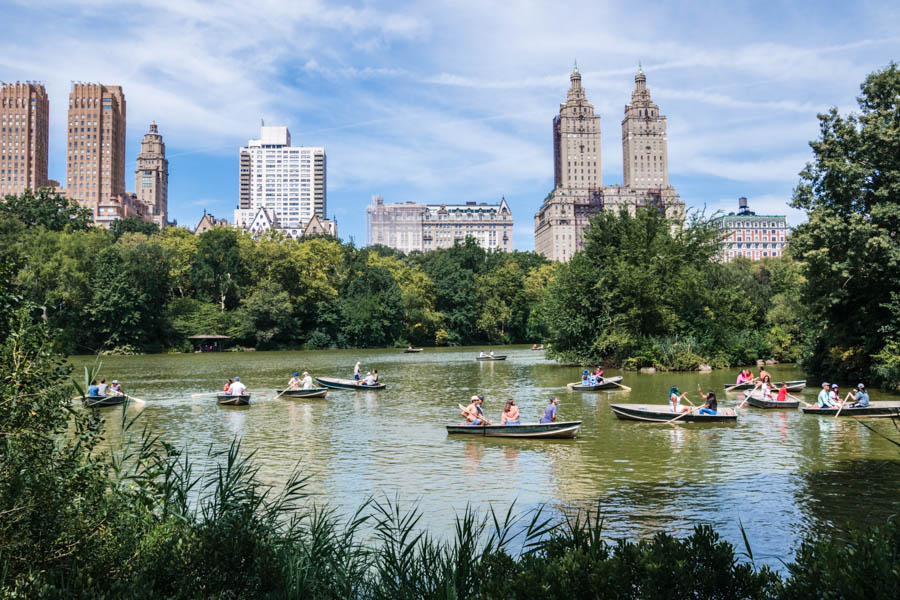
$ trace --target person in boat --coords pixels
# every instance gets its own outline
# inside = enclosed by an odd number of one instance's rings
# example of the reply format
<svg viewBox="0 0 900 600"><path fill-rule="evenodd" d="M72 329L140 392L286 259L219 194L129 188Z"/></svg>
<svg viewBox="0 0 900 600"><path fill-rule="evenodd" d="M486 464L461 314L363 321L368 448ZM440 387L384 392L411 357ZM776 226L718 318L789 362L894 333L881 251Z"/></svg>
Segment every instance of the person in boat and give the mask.
<svg viewBox="0 0 900 600"><path fill-rule="evenodd" d="M590 386L591 384L591 380L590 373L588 369L584 369L583 372L581 384L583 386Z"/></svg>
<svg viewBox="0 0 900 600"><path fill-rule="evenodd" d="M299 372L294 372L289 382L288 389L293 390L299 389L302 383L299 376Z"/></svg>
<svg viewBox="0 0 900 600"><path fill-rule="evenodd" d="M302 380L300 382L302 389L306 390L313 389L313 382L308 372L304 371Z"/></svg>
<svg viewBox="0 0 900 600"><path fill-rule="evenodd" d="M483 397L479 396L472 396L469 406L464 409L460 414L466 418L464 425L471 426L477 426L485 424L492 425L492 422L486 418L482 407L483 403Z"/></svg>
<svg viewBox="0 0 900 600"><path fill-rule="evenodd" d="M98 391L97 395L99 396L103 396L103 397L107 396L107 392L108 386L105 380L106 379L101 379L99 384L98 385Z"/></svg>
<svg viewBox="0 0 900 600"><path fill-rule="evenodd" d="M787 401L787 389L786 385L783 381L779 390L775 401L782 402Z"/></svg>
<svg viewBox="0 0 900 600"><path fill-rule="evenodd" d="M377 384L379 379L377 369L373 369L372 371L372 375L375 383Z"/></svg>
<svg viewBox="0 0 900 600"><path fill-rule="evenodd" d="M95 397L99 396L99 388L95 380L92 380L89 385L87 391L87 396L91 397Z"/></svg>
<svg viewBox="0 0 900 600"><path fill-rule="evenodd" d="M413 348L410 344L410 346L408 346L408 350L411 350L409 351L413 350Z"/></svg>
<svg viewBox="0 0 900 600"><path fill-rule="evenodd" d="M366 376L361 385L366 386L375 386L376 384L376 380L372 373L373 372L367 372Z"/></svg>
<svg viewBox="0 0 900 600"><path fill-rule="evenodd" d="M245 395L247 388L240 380L240 377L235 377L231 385L230 390L230 395L241 396Z"/></svg>
<svg viewBox="0 0 900 600"><path fill-rule="evenodd" d="M508 399L503 411L501 421L501 425L520 425L520 413L514 399Z"/></svg>
<svg viewBox="0 0 900 600"><path fill-rule="evenodd" d="M767 376L771 381L771 374L766 371L764 367L760 367L760 369L758 377L759 380L764 380Z"/></svg>
<svg viewBox="0 0 900 600"><path fill-rule="evenodd" d="M839 388L838 384L831 384L831 390L829 394L829 398L832 403L832 407L838 406L841 402L839 394Z"/></svg>
<svg viewBox="0 0 900 600"><path fill-rule="evenodd" d="M533 344L532 346L532 350L537 350L537 344Z"/></svg>
<svg viewBox="0 0 900 600"><path fill-rule="evenodd" d="M110 395L119 396L123 395L122 387L117 380L113 380L109 387L108 394Z"/></svg>
<svg viewBox="0 0 900 600"><path fill-rule="evenodd" d="M604 373L604 370L599 366L597 366L594 372L594 374L597 378L599 383L603 380Z"/></svg>
<svg viewBox="0 0 900 600"><path fill-rule="evenodd" d="M357 382L360 380L361 364L359 361L355 364L354 371L354 378Z"/></svg>
<svg viewBox="0 0 900 600"><path fill-rule="evenodd" d="M680 405L681 400L687 396L687 392L680 395L677 386L673 386L670 388L669 403L673 413L678 413L690 411L690 408L685 406Z"/></svg>
<svg viewBox="0 0 900 600"><path fill-rule="evenodd" d="M494 351L490 351L489 355L492 359L494 356Z"/></svg>
<svg viewBox="0 0 900 600"><path fill-rule="evenodd" d="M761 381L756 383L755 389L760 389L763 399L768 400L773 400L772 395L771 380L770 376L766 374Z"/></svg>
<svg viewBox="0 0 900 600"><path fill-rule="evenodd" d="M486 355L482 350L479 355L480 358L486 357Z"/></svg>
<svg viewBox="0 0 900 600"><path fill-rule="evenodd" d="M735 385L739 385L744 383L748 383L753 380L752 374L749 370L745 369L741 369L737 377Z"/></svg>
<svg viewBox="0 0 900 600"><path fill-rule="evenodd" d="M231 388L233 384L233 380L229 378L230 379L227 379L226 383L223 389L224 394L229 395L231 395Z"/></svg>
<svg viewBox="0 0 900 600"><path fill-rule="evenodd" d="M863 383L859 383L853 392L849 393L849 398L852 398L853 402L848 406L851 408L864 408L869 406L870 402L868 394Z"/></svg>
<svg viewBox="0 0 900 600"><path fill-rule="evenodd" d="M711 391L706 394L703 393L700 385L698 383L698 393L704 399L704 404L699 408L698 413L702 415L717 415L717 400L715 392Z"/></svg>
<svg viewBox="0 0 900 600"><path fill-rule="evenodd" d="M830 384L827 382L822 382L822 389L819 393L817 397L817 407L821 409L832 408L834 407L834 403L831 401L830 394Z"/></svg>
<svg viewBox="0 0 900 600"><path fill-rule="evenodd" d="M552 396L550 403L545 410L544 415L540 418L540 423L544 424L555 423L557 419L557 413L559 402L559 398L556 396Z"/></svg>

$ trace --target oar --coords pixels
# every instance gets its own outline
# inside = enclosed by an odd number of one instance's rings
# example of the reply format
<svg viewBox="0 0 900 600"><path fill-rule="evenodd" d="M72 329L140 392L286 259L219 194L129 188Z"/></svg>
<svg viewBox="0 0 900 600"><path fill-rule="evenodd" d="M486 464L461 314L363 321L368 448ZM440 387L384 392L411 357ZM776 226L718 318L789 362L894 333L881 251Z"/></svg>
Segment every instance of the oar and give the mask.
<svg viewBox="0 0 900 600"><path fill-rule="evenodd" d="M788 397L802 403L806 406L809 407L813 405L809 403L808 403L804 400L803 399L788 393L787 396Z"/></svg>
<svg viewBox="0 0 900 600"><path fill-rule="evenodd" d="M127 399L136 403L140 406L144 406L146 403L146 401L129 394L127 394Z"/></svg>
<svg viewBox="0 0 900 600"><path fill-rule="evenodd" d="M850 392L848 392L837 411L835 415L835 418L837 418L842 410L846 402L849 398L850 396Z"/></svg>
<svg viewBox="0 0 900 600"><path fill-rule="evenodd" d="M614 381L610 381L609 383L614 383L612 384L616 385L626 391L632 391L632 387L626 386Z"/></svg>
<svg viewBox="0 0 900 600"><path fill-rule="evenodd" d="M292 389L290 386L286 389L282 390L282 392L276 395L274 399L273 397L273 400L277 400L279 398L285 393L288 391L292 391L293 387Z"/></svg>
<svg viewBox="0 0 900 600"><path fill-rule="evenodd" d="M674 418L670 420L665 422L664 424L669 424L687 415L692 414L692 410L688 411L686 411L681 413L677 416Z"/></svg>
<svg viewBox="0 0 900 600"><path fill-rule="evenodd" d="M476 411L475 417L481 419L482 421L482 426L486 426L487 424L487 420L486 415L482 414L479 418L479 416ZM468 408L460 404L458 404L458 406L461 410L467 414L472 414L468 412Z"/></svg>
<svg viewBox="0 0 900 600"><path fill-rule="evenodd" d="M574 382L566 385L567 389L571 390L569 391L573 390L574 386L579 385L582 383L580 382Z"/></svg>
<svg viewBox="0 0 900 600"><path fill-rule="evenodd" d="M221 392L215 392L213 393L208 393L192 394L191 397L194 398L208 397L212 396L216 396Z"/></svg>

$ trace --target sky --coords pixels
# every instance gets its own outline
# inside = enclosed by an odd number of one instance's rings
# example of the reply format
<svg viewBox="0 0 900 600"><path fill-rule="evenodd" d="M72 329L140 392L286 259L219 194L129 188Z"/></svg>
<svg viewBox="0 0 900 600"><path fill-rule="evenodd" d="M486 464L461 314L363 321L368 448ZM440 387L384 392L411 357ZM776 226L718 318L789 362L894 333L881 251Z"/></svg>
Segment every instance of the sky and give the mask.
<svg viewBox="0 0 900 600"><path fill-rule="evenodd" d="M135 160L143 134L154 119L166 143L169 162L169 214L183 226L194 227L204 211L231 221L238 198L238 148L259 136L259 123L289 126L294 145L325 146L327 157L327 213L337 218L340 238L366 244L365 208L376 193L389 202L509 202L515 221L514 248L533 249L533 216L553 185L552 120L566 96L573 61L577 59L587 96L602 120L602 184L622 184L621 121L640 61L652 96L668 122L669 180L687 205L711 213L736 210L738 196L746 196L757 214L784 214L792 226L804 221L803 213L787 206L799 173L811 158L808 142L818 135L817 113L832 107L851 112L865 76L900 58L900 2L721 2L521 2L509 1L347 2L340 0L217 0L86 0L78 2L0 0L0 81L44 81L50 97L50 178L65 181L66 102L72 80L123 86L127 104L127 190L133 192Z"/></svg>

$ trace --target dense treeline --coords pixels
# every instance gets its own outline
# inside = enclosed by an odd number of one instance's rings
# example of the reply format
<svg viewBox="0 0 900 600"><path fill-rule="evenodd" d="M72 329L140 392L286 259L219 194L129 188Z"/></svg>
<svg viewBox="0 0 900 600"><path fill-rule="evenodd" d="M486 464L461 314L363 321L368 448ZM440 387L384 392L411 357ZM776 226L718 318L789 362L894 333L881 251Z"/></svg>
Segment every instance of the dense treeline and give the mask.
<svg viewBox="0 0 900 600"><path fill-rule="evenodd" d="M325 505L315 505L305 490L306 479L297 474L277 493L259 481L252 456L241 458L239 445L211 456L216 467L193 471L193 460L151 433L124 436L125 447L111 454L101 442L105 430L98 411L74 408L69 369L52 354L48 329L35 309L13 294L9 265L0 265L0 373L0 567L0 597L25 599L200 598L414 599L437 598L503 599L550 598L719 598L723 599L896 598L900 592L900 527L895 522L837 539L827 532L806 538L784 576L753 564L751 547L740 554L709 527L701 526L683 540L664 534L636 542L605 540L599 513L562 519L538 512L519 520L512 512L480 516L468 511L458 519L454 536L444 542L422 528L419 514L388 502L368 502L350 517L340 517Z"/></svg>
<svg viewBox="0 0 900 600"><path fill-rule="evenodd" d="M8 198L0 215L0 253L16 268L15 287L26 298L42 308L60 349L68 352L189 350L188 335L212 333L232 336L239 345L261 349L309 347L380 347L404 344L427 345L523 342L544 337L541 321L532 317L554 268L537 254L486 252L471 239L450 249L407 256L385 247L358 248L324 236L296 241L274 234L257 241L232 229L217 228L197 236L183 229L156 230L155 226L133 219L117 221L109 232L91 227L81 210L48 190Z"/></svg>

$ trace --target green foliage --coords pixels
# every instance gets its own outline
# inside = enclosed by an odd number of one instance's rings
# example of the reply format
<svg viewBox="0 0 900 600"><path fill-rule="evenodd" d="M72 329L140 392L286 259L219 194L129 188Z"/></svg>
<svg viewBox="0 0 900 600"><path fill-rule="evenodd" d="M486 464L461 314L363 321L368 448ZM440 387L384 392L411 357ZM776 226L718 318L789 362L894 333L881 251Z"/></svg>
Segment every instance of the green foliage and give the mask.
<svg viewBox="0 0 900 600"><path fill-rule="evenodd" d="M225 228L214 228L201 234L196 253L192 259L192 267L193 285L200 299L218 303L222 311L235 308L239 301L241 288L245 281L245 269L238 242L238 234L236 230Z"/></svg>
<svg viewBox="0 0 900 600"><path fill-rule="evenodd" d="M138 217L127 217L129 218L115 220L110 224L109 231L113 234L113 238L117 240L127 233L140 233L149 236L159 232L159 226L154 223L145 221Z"/></svg>
<svg viewBox="0 0 900 600"><path fill-rule="evenodd" d="M861 86L858 114L840 115L835 107L820 116L820 137L811 143L815 159L800 173L801 180L794 192L793 206L808 211L808 222L798 227L791 239L792 251L803 266L802 303L808 309L807 339L804 361L809 371L835 378L874 379L880 381L891 373L884 360L877 362L870 358L883 352L897 313L891 308L893 296L900 291L900 241L896 236L900 223L900 106L897 101L900 90L900 68L892 62L887 68L869 75Z"/></svg>
<svg viewBox="0 0 900 600"><path fill-rule="evenodd" d="M20 196L7 195L0 205L0 219L14 219L19 221L29 228L43 228L47 230L59 232L64 231L85 231L92 225L92 212L88 209L83 208L75 201L69 199L52 188L39 188L36 192L30 189L25 190Z"/></svg>

